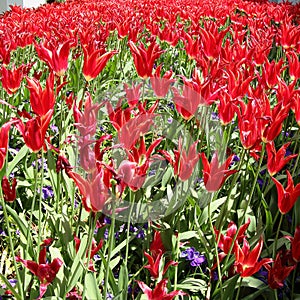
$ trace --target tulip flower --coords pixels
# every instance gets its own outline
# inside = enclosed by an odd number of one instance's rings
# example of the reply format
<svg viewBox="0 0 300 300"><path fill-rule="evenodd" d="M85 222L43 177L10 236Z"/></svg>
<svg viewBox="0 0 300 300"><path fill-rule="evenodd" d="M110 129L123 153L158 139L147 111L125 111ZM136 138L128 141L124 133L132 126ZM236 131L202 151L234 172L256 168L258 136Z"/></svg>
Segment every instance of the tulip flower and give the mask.
<svg viewBox="0 0 300 300"><path fill-rule="evenodd" d="M292 257L295 262L300 262L300 225L298 225L295 230L294 237L289 236L285 236L285 238L289 239L291 242L291 251Z"/></svg>
<svg viewBox="0 0 300 300"><path fill-rule="evenodd" d="M119 51L115 51L105 52L105 49L99 49L97 50L93 47L89 47L86 45L82 45L82 47L84 54L84 60L83 69L82 71L85 78L87 82L91 81L92 80L98 76L99 74L104 68L111 57Z"/></svg>
<svg viewBox="0 0 300 300"><path fill-rule="evenodd" d="M260 133L256 116L258 116L257 107L255 101L250 100L247 105L243 102L239 101L240 107L239 109L236 105L236 112L238 116L238 125L240 133L240 139L242 144L245 149L251 149L255 147L260 141Z"/></svg>
<svg viewBox="0 0 300 300"><path fill-rule="evenodd" d="M129 45L134 61L135 66L138 74L141 78L145 79L152 76L152 70L156 59L160 57L160 56L164 51L161 50L159 46L154 39L151 43L148 48L147 50L144 45L144 44L139 45L141 46L136 46L134 42L133 41L129 41Z"/></svg>
<svg viewBox="0 0 300 300"><path fill-rule="evenodd" d="M160 232L156 231L155 231L153 240L150 245L150 249L151 255L146 252L144 252L144 254L148 261L148 265L145 266L146 269L148 269L152 277L156 279L159 277L162 258L164 253L165 253L165 249L162 241ZM176 266L178 263L174 261L168 261L165 265L162 271L162 275L164 275L169 267L172 266Z"/></svg>
<svg viewBox="0 0 300 300"><path fill-rule="evenodd" d="M46 114L42 116L38 116L29 120L25 124L20 120L16 123L16 127L21 133L23 137L24 141L28 148L29 148L34 152L39 152L44 145L46 133L50 123L53 113L53 108L46 113Z"/></svg>
<svg viewBox="0 0 300 300"><path fill-rule="evenodd" d="M142 83L141 83L136 86L133 83L132 87L130 87L126 84L124 82L124 87L126 94L126 98L127 102L130 107L135 107L136 105L139 101L141 92L140 93L140 89L142 85Z"/></svg>
<svg viewBox="0 0 300 300"><path fill-rule="evenodd" d="M11 124L11 122L8 122L1 126L0 131L0 170L3 168L5 161L7 150L8 144L9 132Z"/></svg>
<svg viewBox="0 0 300 300"><path fill-rule="evenodd" d="M109 187L106 186L104 182L103 175L102 169L99 173L94 172L87 180L80 175L72 171L68 171L68 176L73 179L80 192L82 196L82 202L84 207L87 212L93 211L94 212L102 211L110 195L109 192Z"/></svg>
<svg viewBox="0 0 300 300"><path fill-rule="evenodd" d="M228 254L232 245L233 241L234 242L233 251L236 251L238 243L241 243L245 237L245 232L249 226L250 224L250 219L249 217L248 221L239 228L235 241L234 240L237 231L237 227L236 224L232 221L229 223L227 228L226 235L220 234L220 233L217 229L215 229L216 239L217 240L219 239L218 247L226 254ZM219 234L220 235L220 239L219 236Z"/></svg>
<svg viewBox="0 0 300 300"><path fill-rule="evenodd" d="M121 181L122 191L127 185L131 190L135 191L142 187L144 183L146 178L147 172L151 163L151 154L158 145L162 140L162 138L157 139L150 145L148 149L146 149L145 140L143 136L140 139L140 143L138 148L133 146L127 153L129 157L129 160L123 160L119 166L117 172L118 179Z"/></svg>
<svg viewBox="0 0 300 300"><path fill-rule="evenodd" d="M176 81L173 79L171 79L173 72L171 71L167 71L162 77L160 76L161 72L162 65L159 65L156 69L154 73L150 78L151 83L153 90L155 94L158 98L164 98L167 94L169 90L171 83Z"/></svg>
<svg viewBox="0 0 300 300"><path fill-rule="evenodd" d="M296 94L293 100L291 108L294 113L295 117L295 119L299 127L300 127L300 95L298 94Z"/></svg>
<svg viewBox="0 0 300 300"><path fill-rule="evenodd" d="M289 275L295 268L296 268L297 264L289 265L289 258L290 254L289 251L285 251L281 250L277 255L276 258L272 267L268 265L266 265L266 269L268 270L268 284L272 289L276 289L281 288L284 286L284 281Z"/></svg>
<svg viewBox="0 0 300 300"><path fill-rule="evenodd" d="M1 183L3 194L4 200L7 202L13 202L16 198L16 188L17 182L16 178L13 178L12 185L10 185L8 178L5 176L4 176Z"/></svg>
<svg viewBox="0 0 300 300"><path fill-rule="evenodd" d="M248 242L245 237L243 243L243 245L242 249L237 243L237 246L234 252L235 256L236 259L234 264L238 273L240 273L241 277L247 277L251 276L257 272L261 267L266 265L271 262L273 260L269 258L265 258L259 261L257 260L259 260L263 245L263 239L261 238L258 243L251 252L250 247Z"/></svg>
<svg viewBox="0 0 300 300"><path fill-rule="evenodd" d="M286 151L290 144L291 143L287 143L284 145L276 152L275 146L273 141L271 142L266 144L267 156L268 157L267 164L268 171L271 177L272 176L273 176L281 170L291 159L295 158L299 154L295 154L286 156Z"/></svg>
<svg viewBox="0 0 300 300"><path fill-rule="evenodd" d="M100 240L97 246L97 243L94 238L92 241L92 245L90 251L90 255L89 253L89 249L87 249L86 253L86 257L90 256L91 260L90 258L88 269L93 272L97 272L96 271L94 267L93 260L92 260L93 258L103 246L103 240ZM81 242L81 241L78 237L74 236L75 246L76 253L78 252Z"/></svg>
<svg viewBox="0 0 300 300"><path fill-rule="evenodd" d="M52 259L54 260L50 263L47 263L46 260L46 252L45 254L46 249L51 243L51 239L47 239L49 240L45 240L41 246L41 250L39 258L39 263L29 260L25 260L21 258L18 255L16 258L17 261L22 263L31 272L36 276L37 276L40 282L40 294L37 300L42 299L42 298L45 293L47 289L48 285L52 283L60 269L63 264L63 260L62 262L59 258Z"/></svg>
<svg viewBox="0 0 300 300"><path fill-rule="evenodd" d="M10 70L5 67L2 67L1 72L1 79L2 85L6 92L10 95L14 94L20 87L22 81L24 76L24 65L22 65L18 68L14 67Z"/></svg>
<svg viewBox="0 0 300 300"><path fill-rule="evenodd" d="M200 156L202 160L203 168L203 178L206 190L210 192L214 192L218 190L229 176L237 172L237 170L228 170L229 166L233 160L234 154L233 154L229 157L227 159L222 165L219 165L219 161L218 154L219 153L215 152L212 158L211 163L209 163L205 153L200 153Z"/></svg>
<svg viewBox="0 0 300 300"><path fill-rule="evenodd" d="M164 150L160 150L159 152L162 153L172 166L174 169L174 174L179 176L180 180L185 181L189 179L192 174L195 167L199 159L199 153L197 153L196 147L198 143L198 141L194 142L189 148L188 153L187 151L183 149L182 140L183 139L179 138L178 145L178 150L174 150L174 160L168 151Z"/></svg>
<svg viewBox="0 0 300 300"><path fill-rule="evenodd" d="M53 109L55 104L54 87L54 76L51 72L46 82L46 86L44 90L43 91L39 81L38 80L34 78L30 78L26 77L27 83L27 87L30 92L30 102L33 112L39 116L42 116L47 114L49 110Z"/></svg>
<svg viewBox="0 0 300 300"><path fill-rule="evenodd" d="M45 61L53 72L58 76L63 76L65 73L68 67L68 59L70 51L70 48L74 45L74 41L70 39L69 39L57 47L45 42L40 44L35 44L35 48L38 55L41 60Z"/></svg>
<svg viewBox="0 0 300 300"><path fill-rule="evenodd" d="M168 280L169 279L163 279L159 282L158 282L154 289L155 290L151 290L144 282L138 281L137 282L143 292L147 297L148 300L171 300L175 298L177 296L183 296L187 294L185 293L177 290L170 293L167 293L167 289L166 288Z"/></svg>
<svg viewBox="0 0 300 300"><path fill-rule="evenodd" d="M287 171L288 183L286 188L283 187L281 183L274 178L272 176L272 179L275 184L277 189L278 199L278 205L279 211L283 214L285 214L291 210L300 195L300 183L299 183L294 187L293 179L291 175L287 169Z"/></svg>

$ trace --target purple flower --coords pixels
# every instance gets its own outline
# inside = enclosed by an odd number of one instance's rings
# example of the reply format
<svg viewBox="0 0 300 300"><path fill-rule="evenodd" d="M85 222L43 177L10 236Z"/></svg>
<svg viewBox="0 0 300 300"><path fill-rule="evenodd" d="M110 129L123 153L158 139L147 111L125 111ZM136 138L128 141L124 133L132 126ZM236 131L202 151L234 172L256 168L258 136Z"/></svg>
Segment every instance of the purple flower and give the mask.
<svg viewBox="0 0 300 300"><path fill-rule="evenodd" d="M201 254L197 251L196 252L194 247L192 247L185 250L186 251L181 252L181 257L186 258L186 260L190 261L190 265L193 267L197 267L202 265L202 264L206 262L206 260L205 256Z"/></svg>
<svg viewBox="0 0 300 300"><path fill-rule="evenodd" d="M43 198L45 200L49 198L51 198L55 195L54 194L52 186L46 186L42 188Z"/></svg>
<svg viewBox="0 0 300 300"><path fill-rule="evenodd" d="M104 233L104 239L107 240L108 239L109 231L106 227L106 229Z"/></svg>

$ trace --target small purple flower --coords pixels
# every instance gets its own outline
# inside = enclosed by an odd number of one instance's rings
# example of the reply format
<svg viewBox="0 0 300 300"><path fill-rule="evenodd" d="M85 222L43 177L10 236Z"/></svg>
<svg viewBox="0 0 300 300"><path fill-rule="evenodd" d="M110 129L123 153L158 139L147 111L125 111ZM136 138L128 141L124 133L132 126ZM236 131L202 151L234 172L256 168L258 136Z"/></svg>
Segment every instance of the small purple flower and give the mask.
<svg viewBox="0 0 300 300"><path fill-rule="evenodd" d="M257 181L259 185L259 186L261 190L264 184L264 180L260 178L257 180Z"/></svg>
<svg viewBox="0 0 300 300"><path fill-rule="evenodd" d="M104 223L107 224L111 224L111 219L107 216L105 216L104 219Z"/></svg>
<svg viewBox="0 0 300 300"><path fill-rule="evenodd" d="M58 133L58 127L56 125L52 124L51 126L50 124L50 128L54 133Z"/></svg>
<svg viewBox="0 0 300 300"><path fill-rule="evenodd" d="M107 240L109 235L109 231L106 227L106 229L104 233L104 239Z"/></svg>
<svg viewBox="0 0 300 300"><path fill-rule="evenodd" d="M197 251L196 252L194 247L192 247L185 250L186 251L181 252L181 257L186 258L186 260L190 261L190 265L193 267L197 267L202 265L202 264L206 262L206 260L205 256L201 254Z"/></svg>
<svg viewBox="0 0 300 300"><path fill-rule="evenodd" d="M137 238L142 239L146 238L145 237L145 233L144 230L141 229L137 235Z"/></svg>
<svg viewBox="0 0 300 300"><path fill-rule="evenodd" d="M217 121L219 120L219 116L218 113L214 112L211 113L212 120Z"/></svg>
<svg viewBox="0 0 300 300"><path fill-rule="evenodd" d="M52 186L46 186L42 188L43 198L45 200L49 198L51 198L55 195L54 194Z"/></svg>

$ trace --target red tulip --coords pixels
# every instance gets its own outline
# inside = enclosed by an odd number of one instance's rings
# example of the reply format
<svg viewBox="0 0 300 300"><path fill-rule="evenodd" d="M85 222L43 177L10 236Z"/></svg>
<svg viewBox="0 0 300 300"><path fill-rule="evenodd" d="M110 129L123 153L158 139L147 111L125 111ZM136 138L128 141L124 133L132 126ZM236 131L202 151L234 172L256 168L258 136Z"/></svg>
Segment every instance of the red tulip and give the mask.
<svg viewBox="0 0 300 300"><path fill-rule="evenodd" d="M42 116L38 116L29 120L25 124L20 120L16 123L16 127L21 133L23 137L25 144L34 152L38 152L44 146L46 133L50 123L53 113L53 108L46 113L46 114Z"/></svg>
<svg viewBox="0 0 300 300"><path fill-rule="evenodd" d="M59 258L55 258L51 263L47 263L46 260L45 250L47 246L51 243L51 239L47 240L45 240L43 244L41 246L41 250L39 260L39 264L34 261L21 259L18 255L16 258L16 260L22 263L31 272L36 276L37 276L40 282L40 294L38 298L36 299L42 299L42 298L46 291L49 284L52 283L56 276L63 263Z"/></svg>
<svg viewBox="0 0 300 300"><path fill-rule="evenodd" d="M103 246L103 240L100 240L97 246L97 243L94 238L92 241L92 245L91 250L89 255L89 249L87 249L86 253L86 257L88 257L90 255L91 260L90 258L88 269L93 272L97 271L94 269L93 258ZM80 245L81 241L78 237L74 236L75 246L76 253L78 252Z"/></svg>
<svg viewBox="0 0 300 300"><path fill-rule="evenodd" d="M289 236L285 236L285 238L289 239L291 242L291 251L293 260L298 263L299 261L300 263L300 225L298 225L295 230L294 237Z"/></svg>
<svg viewBox="0 0 300 300"><path fill-rule="evenodd" d="M138 281L137 282L139 285L144 294L146 295L148 300L171 300L175 298L177 296L182 296L186 295L184 292L180 291L172 291L171 293L167 293L167 289L166 288L168 280L169 279L163 279L159 282L158 282L154 289L155 290L151 290L144 282Z"/></svg>
<svg viewBox="0 0 300 300"><path fill-rule="evenodd" d="M234 264L238 273L240 273L241 277L247 277L251 276L257 272L262 266L266 265L271 262L273 260L269 258L265 258L259 261L258 261L262 250L263 244L263 239L261 238L257 245L256 245L252 251L250 251L250 247L248 242L244 237L244 243L242 249L237 243L237 246L234 253L236 258L235 262Z"/></svg>
<svg viewBox="0 0 300 300"><path fill-rule="evenodd" d="M174 160L168 151L164 150L161 150L160 153L162 153L172 166L174 169L174 174L179 176L178 177L183 181L188 180L192 174L195 167L199 159L199 153L197 153L196 147L198 143L198 141L194 142L189 148L188 153L187 151L183 149L182 140L183 139L179 138L178 145L178 150L174 150Z"/></svg>
<svg viewBox="0 0 300 300"><path fill-rule="evenodd" d="M273 141L271 142L266 144L267 155L268 157L267 166L270 176L273 176L283 168L291 159L295 158L299 154L288 155L290 156L285 156L286 154L286 149L289 147L290 143L287 143L284 145L276 152L275 146Z"/></svg>
<svg viewBox="0 0 300 300"><path fill-rule="evenodd" d="M1 72L2 75L1 78L2 85L3 87L9 95L13 94L19 89L24 76L24 65L22 65L18 68L12 67L11 71L5 67L2 67Z"/></svg>
<svg viewBox="0 0 300 300"><path fill-rule="evenodd" d="M291 210L300 195L300 183L298 184L294 187L293 179L291 175L287 169L287 171L288 183L286 188L283 187L281 183L274 178L272 176L272 179L275 184L277 189L278 199L278 205L279 211L283 214L285 214Z"/></svg>
<svg viewBox="0 0 300 300"><path fill-rule="evenodd" d="M273 266L266 265L266 267L268 271L268 284L272 289L276 289L281 288L284 286L284 281L289 275L296 267L296 264L292 265L289 265L289 258L290 254L289 251L280 251L277 255L275 260Z"/></svg>
<svg viewBox="0 0 300 300"><path fill-rule="evenodd" d="M38 55L41 60L45 61L53 72L58 76L63 76L65 73L68 67L68 59L71 47L74 46L74 41L69 39L63 43L58 46L54 45L45 42L40 44L35 44L35 48Z"/></svg>
<svg viewBox="0 0 300 300"><path fill-rule="evenodd" d="M88 82L92 80L98 76L99 74L104 68L111 57L119 51L115 51L105 52L105 49L99 49L97 50L93 47L89 47L86 45L82 45L82 47L84 54L84 60L83 69L82 71L85 78Z"/></svg>
<svg viewBox="0 0 300 300"><path fill-rule="evenodd" d="M228 254L232 245L234 237L235 237L237 230L237 226L232 220L228 225L226 233L226 235L220 234L220 233L219 231L215 229L216 239L217 240L219 239L218 247L226 254ZM249 217L248 221L239 228L238 233L235 240L233 248L233 252L237 250L237 244L242 242L245 237L245 232L247 229L250 223L250 219ZM219 234L220 235L220 239L219 236Z"/></svg>
<svg viewBox="0 0 300 300"><path fill-rule="evenodd" d="M206 190L210 192L213 192L218 190L229 176L237 172L237 170L228 170L229 166L230 165L232 161L234 156L233 154L221 165L219 165L218 152L214 152L212 159L210 164L205 154L206 153L200 153L200 156L202 160L203 168L203 178Z"/></svg>
<svg viewBox="0 0 300 300"><path fill-rule="evenodd" d="M7 150L8 144L9 132L11 124L11 122L6 122L0 129L0 170L3 168L5 161Z"/></svg>
<svg viewBox="0 0 300 300"><path fill-rule="evenodd" d="M245 149L251 149L255 147L261 140L260 139L260 132L258 127L258 123L256 117L258 115L256 102L251 100L249 100L248 104L243 103L245 102L240 101L240 109L239 107L238 109L236 105L236 110L238 117L238 125L240 133L240 139L242 144Z"/></svg>
<svg viewBox="0 0 300 300"><path fill-rule="evenodd" d="M155 94L158 98L164 98L167 94L169 90L171 83L176 81L171 79L173 72L171 71L167 71L162 77L160 76L161 72L161 65L159 65L156 69L154 73L150 78L151 84Z"/></svg>
<svg viewBox="0 0 300 300"><path fill-rule="evenodd" d="M17 182L16 178L13 178L13 181L11 186L10 184L7 177L5 175L2 179L1 185L2 185L3 196L5 201L8 202L13 202L16 198L16 188Z"/></svg>
<svg viewBox="0 0 300 300"><path fill-rule="evenodd" d="M127 102L130 107L135 107L136 105L139 101L141 92L140 93L140 89L142 85L142 83L141 83L136 86L133 83L132 87L130 87L126 84L124 84L124 88L126 93L126 98Z"/></svg>
<svg viewBox="0 0 300 300"><path fill-rule="evenodd" d="M39 81L38 80L34 78L30 78L26 77L27 83L27 87L30 92L30 101L32 109L34 113L40 116L47 114L49 110L53 109L55 104L54 87L54 76L51 72L46 82L46 86L44 90L43 91Z"/></svg>
<svg viewBox="0 0 300 300"><path fill-rule="evenodd" d="M102 211L110 195L109 192L109 188L104 184L103 174L102 170L98 173L91 174L90 179L85 179L79 174L72 171L68 171L68 176L73 179L80 192L82 196L82 201L83 205L87 212L93 211L94 212Z"/></svg>
<svg viewBox="0 0 300 300"><path fill-rule="evenodd" d="M295 115L295 118L298 125L300 128L300 95L298 94L296 94L293 100L291 108Z"/></svg>
<svg viewBox="0 0 300 300"><path fill-rule="evenodd" d="M297 81L300 77L300 64L298 56L295 52L290 52L292 53L288 53L287 56L289 64L288 65L289 70L289 74L291 78L291 80L295 80Z"/></svg>
<svg viewBox="0 0 300 300"><path fill-rule="evenodd" d="M121 182L122 190L127 186L134 191L138 190L144 183L146 178L147 172L151 163L151 155L154 150L162 140L162 138L157 139L150 145L148 149L146 149L145 140L143 136L140 139L139 148L133 146L127 153L129 157L129 160L123 160L120 165L117 172L118 177Z"/></svg>
<svg viewBox="0 0 300 300"><path fill-rule="evenodd" d="M136 46L134 42L133 41L129 41L129 45L134 61L135 66L138 74L141 78L145 79L152 76L152 70L156 59L160 57L160 56L164 51L161 50L159 46L154 39L149 46L147 50L144 45L145 44L140 44L140 46Z"/></svg>

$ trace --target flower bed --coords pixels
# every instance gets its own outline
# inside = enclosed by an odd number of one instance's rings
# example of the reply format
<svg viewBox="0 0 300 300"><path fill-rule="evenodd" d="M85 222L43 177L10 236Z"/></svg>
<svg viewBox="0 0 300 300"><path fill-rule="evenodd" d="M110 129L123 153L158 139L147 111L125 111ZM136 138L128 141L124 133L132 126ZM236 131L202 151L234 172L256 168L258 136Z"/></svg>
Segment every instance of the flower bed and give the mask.
<svg viewBox="0 0 300 300"><path fill-rule="evenodd" d="M144 1L73 1L45 5L33 10L14 6L0 18L0 53L1 73L0 105L1 119L0 139L1 221L0 296L16 299L221 299L296 299L300 297L299 281L300 239L299 127L300 123L300 53L299 5L277 4L264 1Z"/></svg>

